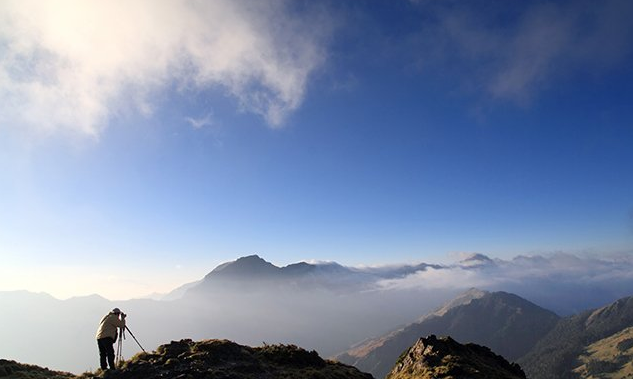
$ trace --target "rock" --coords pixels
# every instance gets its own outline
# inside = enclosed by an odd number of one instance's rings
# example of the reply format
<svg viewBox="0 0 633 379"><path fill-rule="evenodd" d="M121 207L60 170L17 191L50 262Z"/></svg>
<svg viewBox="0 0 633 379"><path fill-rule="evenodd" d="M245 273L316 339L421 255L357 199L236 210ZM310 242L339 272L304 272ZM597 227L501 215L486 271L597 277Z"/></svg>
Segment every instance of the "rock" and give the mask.
<svg viewBox="0 0 633 379"><path fill-rule="evenodd" d="M387 375L386 379L438 379L442 378L461 379L526 379L525 374L517 364L508 362L502 357L492 352L489 348L474 344L462 345L449 337L439 338L432 335L426 338L421 338L410 348L401 355L392 371Z"/></svg>

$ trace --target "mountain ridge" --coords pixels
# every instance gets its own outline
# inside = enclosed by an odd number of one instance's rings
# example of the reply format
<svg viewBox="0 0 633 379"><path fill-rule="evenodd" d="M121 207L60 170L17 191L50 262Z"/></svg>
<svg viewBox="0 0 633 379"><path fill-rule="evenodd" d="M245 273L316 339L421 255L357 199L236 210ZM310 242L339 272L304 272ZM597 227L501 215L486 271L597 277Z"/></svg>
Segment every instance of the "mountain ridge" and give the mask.
<svg viewBox="0 0 633 379"><path fill-rule="evenodd" d="M213 292L217 283L234 288L249 289L257 291L271 287L277 290L309 290L322 289L337 292L347 292L370 288L380 279L376 274L356 270L346 267L335 262L317 263L298 262L281 267L277 266L254 254L223 263L210 272L198 283L191 286L184 291L183 297L203 295L207 292Z"/></svg>
<svg viewBox="0 0 633 379"><path fill-rule="evenodd" d="M369 346L365 349L358 347L350 353L345 352L335 357L343 362L352 365L364 371L369 372L377 378L383 378L390 370L400 353L417 341L418 337L432 334L439 335L449 335L456 340L463 343L470 342L487 346L507 359L514 360L528 352L558 321L559 317L552 312L544 309L516 295L500 291L477 295L481 297L471 299L467 296L463 296L464 302L446 310L442 315L425 318L421 321L412 323L403 328L381 337L381 341L371 346L373 340L364 344Z"/></svg>
<svg viewBox="0 0 633 379"><path fill-rule="evenodd" d="M572 370L578 366L579 359L589 347L592 344L612 336L633 325L633 295L616 301L598 309L590 310L568 317L564 318L534 346L532 350L517 361L525 368L529 378L540 379L569 378L574 377Z"/></svg>

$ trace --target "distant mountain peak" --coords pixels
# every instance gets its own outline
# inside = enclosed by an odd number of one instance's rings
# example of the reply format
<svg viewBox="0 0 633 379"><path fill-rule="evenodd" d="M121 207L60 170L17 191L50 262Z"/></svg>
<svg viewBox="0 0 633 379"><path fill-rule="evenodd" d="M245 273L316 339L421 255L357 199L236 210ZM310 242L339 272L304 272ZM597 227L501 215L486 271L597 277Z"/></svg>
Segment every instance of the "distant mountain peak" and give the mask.
<svg viewBox="0 0 633 379"><path fill-rule="evenodd" d="M297 263L291 264L284 267L282 269L284 272L290 275L299 275L308 273L314 271L316 268L316 266L312 264L305 262L299 262Z"/></svg>
<svg viewBox="0 0 633 379"><path fill-rule="evenodd" d="M200 293L201 288L209 288L211 282L221 281L225 283L230 282L242 286L254 283L262 283L295 288L310 288L319 287L345 291L349 289L367 285L374 282L376 278L363 272L356 271L335 262L326 262L310 263L304 261L287 265L283 267L279 267L269 262L254 253L220 265L208 273L198 289L194 288L188 293Z"/></svg>
<svg viewBox="0 0 633 379"><path fill-rule="evenodd" d="M590 314L585 323L585 327L590 327L594 324L604 323L607 324L612 324L622 320L633 320L633 296L619 299L612 303L598 309L597 309Z"/></svg>
<svg viewBox="0 0 633 379"><path fill-rule="evenodd" d="M465 258L459 261L459 265L465 267L479 267L489 265L493 265L494 261L485 254L477 253L472 253Z"/></svg>
<svg viewBox="0 0 633 379"><path fill-rule="evenodd" d="M260 255L255 254L254 254L246 256L240 257L236 260L227 262L217 267L216 270L221 270L225 267L235 265L258 264L262 264L269 263L259 256Z"/></svg>
<svg viewBox="0 0 633 379"><path fill-rule="evenodd" d="M484 379L526 379L525 375L521 368L515 363L510 363L502 357L492 352L489 348L471 343L463 345L449 337L437 338L434 334L425 338L421 338L411 347L401 355L392 371L388 374L387 379L410 379L461 378Z"/></svg>
<svg viewBox="0 0 633 379"><path fill-rule="evenodd" d="M280 268L267 261L255 254L239 258L236 260L222 264L215 268L209 275L214 274L246 275L258 277L265 276L265 275L278 272Z"/></svg>

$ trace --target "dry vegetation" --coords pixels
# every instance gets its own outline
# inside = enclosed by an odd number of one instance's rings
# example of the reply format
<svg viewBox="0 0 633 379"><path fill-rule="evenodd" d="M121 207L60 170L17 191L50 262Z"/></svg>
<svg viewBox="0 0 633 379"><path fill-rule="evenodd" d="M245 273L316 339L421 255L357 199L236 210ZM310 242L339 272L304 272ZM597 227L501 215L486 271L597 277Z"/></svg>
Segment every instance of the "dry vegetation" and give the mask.
<svg viewBox="0 0 633 379"><path fill-rule="evenodd" d="M582 364L574 369L575 373L579 374L580 378L585 379L618 379L633 378L633 327L630 327L620 332L591 344L586 350L578 359Z"/></svg>
<svg viewBox="0 0 633 379"><path fill-rule="evenodd" d="M266 345L259 347L243 346L227 340L208 340L196 342L189 340L181 340L160 346L155 352L138 354L123 364L119 371L102 373L86 373L79 377L87 379L95 376L113 379L152 379L157 378L208 379L278 379L289 378L324 379L372 379L371 375L362 373L355 368L338 363L324 360L314 351L307 351L293 345Z"/></svg>

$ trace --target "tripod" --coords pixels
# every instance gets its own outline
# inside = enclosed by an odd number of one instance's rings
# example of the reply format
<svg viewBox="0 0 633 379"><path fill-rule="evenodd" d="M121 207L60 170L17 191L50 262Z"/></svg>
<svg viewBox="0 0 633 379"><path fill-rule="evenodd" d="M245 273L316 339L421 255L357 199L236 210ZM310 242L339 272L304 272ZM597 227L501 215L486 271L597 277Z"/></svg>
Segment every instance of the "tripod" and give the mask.
<svg viewBox="0 0 633 379"><path fill-rule="evenodd" d="M142 350L142 351L146 353L145 349L143 348L129 328L126 326L123 328L119 328L119 333L120 337L118 340L117 344L116 357L115 361L116 363L116 367L118 367L123 363L124 359L122 355L123 341L125 338L125 331L129 332L130 334L138 345Z"/></svg>
<svg viewBox="0 0 633 379"><path fill-rule="evenodd" d="M145 349L143 348L134 335L131 331L126 325L125 328L130 334L141 349L142 351L146 353Z"/></svg>

